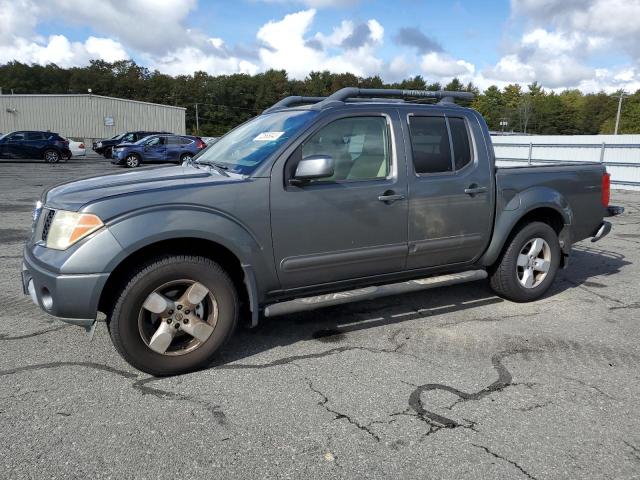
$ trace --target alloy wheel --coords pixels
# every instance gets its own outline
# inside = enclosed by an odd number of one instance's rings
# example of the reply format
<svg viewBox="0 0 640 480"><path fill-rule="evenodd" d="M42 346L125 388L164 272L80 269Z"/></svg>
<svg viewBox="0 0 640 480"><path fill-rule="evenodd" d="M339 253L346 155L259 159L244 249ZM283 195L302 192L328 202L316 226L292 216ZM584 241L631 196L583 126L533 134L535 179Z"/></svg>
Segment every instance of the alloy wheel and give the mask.
<svg viewBox="0 0 640 480"><path fill-rule="evenodd" d="M523 287L529 289L535 288L543 282L546 277L551 265L551 250L549 245L543 238L537 237L525 243L517 258L516 272L518 280Z"/></svg>
<svg viewBox="0 0 640 480"><path fill-rule="evenodd" d="M173 356L186 354L195 350L204 344L213 332L218 320L218 305L215 297L211 291L201 283L192 280L182 279L163 284L148 295L141 308L138 318L138 329L142 339L149 348L159 354Z"/></svg>

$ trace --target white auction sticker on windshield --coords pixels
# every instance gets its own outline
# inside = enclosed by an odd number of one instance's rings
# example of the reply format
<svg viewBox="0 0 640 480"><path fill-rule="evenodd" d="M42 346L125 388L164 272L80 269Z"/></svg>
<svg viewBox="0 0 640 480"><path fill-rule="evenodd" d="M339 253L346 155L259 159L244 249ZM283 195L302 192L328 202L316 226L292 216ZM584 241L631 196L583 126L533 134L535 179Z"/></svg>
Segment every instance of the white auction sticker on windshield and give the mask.
<svg viewBox="0 0 640 480"><path fill-rule="evenodd" d="M285 133L281 131L279 132L275 131L277 132L263 132L261 133L252 140L254 141L273 141L277 139Z"/></svg>

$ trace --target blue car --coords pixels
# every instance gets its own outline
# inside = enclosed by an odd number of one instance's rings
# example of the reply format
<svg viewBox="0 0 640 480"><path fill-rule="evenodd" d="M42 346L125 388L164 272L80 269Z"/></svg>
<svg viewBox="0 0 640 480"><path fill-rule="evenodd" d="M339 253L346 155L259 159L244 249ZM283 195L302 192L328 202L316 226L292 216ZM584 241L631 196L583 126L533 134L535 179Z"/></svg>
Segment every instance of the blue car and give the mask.
<svg viewBox="0 0 640 480"><path fill-rule="evenodd" d="M0 158L44 159L45 162L52 163L57 163L62 159L71 157L71 152L69 148L69 141L56 134L58 133L38 131L17 131L0 136Z"/></svg>
<svg viewBox="0 0 640 480"><path fill-rule="evenodd" d="M111 163L132 168L137 167L143 163L181 163L190 159L207 146L200 137L184 135L166 135L152 135L141 139L133 143L125 143L117 145L113 148Z"/></svg>

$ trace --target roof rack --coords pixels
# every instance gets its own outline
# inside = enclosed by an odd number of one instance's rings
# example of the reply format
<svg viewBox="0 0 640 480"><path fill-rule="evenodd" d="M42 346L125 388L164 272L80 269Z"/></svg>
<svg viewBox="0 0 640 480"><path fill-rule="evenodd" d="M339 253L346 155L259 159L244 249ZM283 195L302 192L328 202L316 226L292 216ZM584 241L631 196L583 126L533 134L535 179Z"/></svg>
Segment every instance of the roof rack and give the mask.
<svg viewBox="0 0 640 480"><path fill-rule="evenodd" d="M288 96L274 104L274 105L264 110L263 113L266 113L280 109L291 107L296 105L311 104L316 104L325 100L330 97L316 97L294 96ZM404 99L390 98L362 98L355 97L351 98L347 98L345 101L349 103L379 102L394 103L404 103Z"/></svg>
<svg viewBox="0 0 640 480"><path fill-rule="evenodd" d="M470 100L474 99L474 94L470 92L452 91L438 90L440 91L416 90L392 89L365 89L354 87L347 87L339 90L328 97L323 101L327 103L338 101L344 102L346 99L354 97L370 97L374 96L383 97L413 97L430 98L439 100L443 103L453 103L455 99Z"/></svg>
<svg viewBox="0 0 640 480"><path fill-rule="evenodd" d="M354 87L345 87L326 97L289 96L279 101L271 107L265 110L264 113L296 105L309 104L315 104L315 109L320 109L337 102L371 102L402 103L406 97L430 98L438 100L442 103L454 103L455 99L467 100L469 101L474 98L474 94L470 92L452 91L438 90L440 91L415 90L393 89L366 89ZM403 97L401 98L388 98L390 97Z"/></svg>

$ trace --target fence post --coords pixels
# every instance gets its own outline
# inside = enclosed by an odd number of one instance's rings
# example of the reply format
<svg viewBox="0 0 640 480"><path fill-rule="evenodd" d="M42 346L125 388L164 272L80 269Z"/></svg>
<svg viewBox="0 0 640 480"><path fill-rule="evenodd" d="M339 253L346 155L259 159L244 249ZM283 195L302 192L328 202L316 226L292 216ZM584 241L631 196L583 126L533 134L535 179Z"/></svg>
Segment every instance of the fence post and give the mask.
<svg viewBox="0 0 640 480"><path fill-rule="evenodd" d="M604 163L605 148L606 146L605 142L602 142L601 150L600 155L600 163Z"/></svg>
<svg viewBox="0 0 640 480"><path fill-rule="evenodd" d="M532 161L532 150L533 146L532 142L529 143L528 160L528 165L531 165Z"/></svg>

